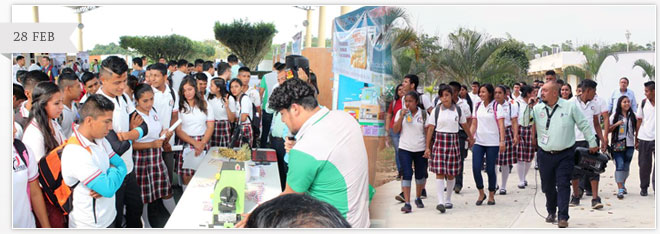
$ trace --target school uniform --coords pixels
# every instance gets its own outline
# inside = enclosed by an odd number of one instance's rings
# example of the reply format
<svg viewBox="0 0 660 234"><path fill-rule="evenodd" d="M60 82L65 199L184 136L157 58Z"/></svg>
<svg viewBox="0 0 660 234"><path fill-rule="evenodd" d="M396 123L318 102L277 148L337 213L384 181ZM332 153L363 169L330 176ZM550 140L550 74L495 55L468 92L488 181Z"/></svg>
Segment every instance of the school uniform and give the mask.
<svg viewBox="0 0 660 234"><path fill-rule="evenodd" d="M44 137L37 122L33 119L27 126L25 130L23 135L22 142L27 146L32 149L36 161L38 161L43 157L49 153L49 152L46 148ZM54 119L50 119L54 132L54 137L58 144L59 145L63 143L66 139L63 135L62 130L59 124Z"/></svg>
<svg viewBox="0 0 660 234"><path fill-rule="evenodd" d="M36 228L35 219L32 208L30 193L30 187L29 183L37 180L39 175L37 162L32 151L28 146L23 152L19 152L15 145L23 143L16 139L12 148L12 202L13 206L12 213L12 228Z"/></svg>
<svg viewBox="0 0 660 234"><path fill-rule="evenodd" d="M426 148L424 126L426 117L425 110L418 107L417 111L413 117L411 112L402 117L401 116L401 109L396 114L395 121L399 121L399 119L403 118L401 126L399 148L398 150L402 169L402 182L404 187L409 186L413 175L413 163L414 165L414 173L416 181L416 184L422 184L428 176L427 170L428 164L428 159L422 157Z"/></svg>
<svg viewBox="0 0 660 234"><path fill-rule="evenodd" d="M241 129L242 138L241 136L239 139L238 147L240 147L244 144L253 145L253 130L251 124L251 119L253 115L253 111L252 106L253 104L250 98L246 95L242 95L239 100L236 104L236 110L238 111L236 115L238 120L236 121L240 124L236 125ZM241 115L248 113L248 118L244 121L241 122ZM248 142L247 142L243 139L248 139Z"/></svg>
<svg viewBox="0 0 660 234"><path fill-rule="evenodd" d="M164 197L172 193L171 185L166 166L162 157L162 147L139 150L134 151L134 156L136 171L136 179L141 192L142 202L145 204L151 203L157 199ZM153 142L159 139L161 132L163 128L156 111L152 109L148 115L137 110L136 111L142 118L147 125L149 132L142 138L137 140L136 142L143 143Z"/></svg>
<svg viewBox="0 0 660 234"><path fill-rule="evenodd" d="M453 105L449 108L447 108L443 105L439 105L434 108L438 108L438 119L435 118L435 110L432 112L427 120L426 125L429 126L434 127L435 140L431 150L431 157L429 165L429 170L436 174L455 176L459 174L462 166L461 163L460 147L458 134L459 130L459 124L463 124L466 123L466 116L458 113L461 109L457 105Z"/></svg>
<svg viewBox="0 0 660 234"><path fill-rule="evenodd" d="M480 102L475 106L475 110L473 113L473 119L477 121L477 129L475 134L475 144L473 147L473 158L472 164L473 174L477 188L482 189L484 188L481 170L482 164L483 166L484 155L486 155L486 171L488 175L488 191L496 191L496 180L495 165L498 158L500 137L498 121L500 119L504 119L504 113L502 105L497 104L494 100L487 104Z"/></svg>
<svg viewBox="0 0 660 234"><path fill-rule="evenodd" d="M505 166L512 165L517 163L517 158L514 151L513 138L512 123L512 119L518 117L518 104L511 105L511 102L506 101L502 104L501 104L504 117L505 137L505 153L499 153L498 158L496 165Z"/></svg>
<svg viewBox="0 0 660 234"><path fill-rule="evenodd" d="M520 139L519 143L516 147L515 151L517 156L518 161L526 162L530 162L533 160L536 149L533 145L532 130L533 121L532 114L532 109L524 100L519 102L520 106L518 119L519 129L519 135Z"/></svg>
<svg viewBox="0 0 660 234"><path fill-rule="evenodd" d="M208 100L209 108L213 109L214 117L214 131L210 141L210 147L229 147L231 139L231 129L229 120L228 115L229 114L226 109L226 105L228 105L231 111L235 113L236 111L236 106L235 102L233 98L229 98L226 104L223 99L218 97L213 98Z"/></svg>
<svg viewBox="0 0 660 234"><path fill-rule="evenodd" d="M214 110L207 103L207 112L205 113L195 105L193 108L186 101L184 104L188 111L180 111L179 117L182 121L180 126L182 131L192 138L197 141L201 141L205 132L207 127L206 122L214 122ZM176 166L175 171L181 176L185 175L190 176L194 175L195 171L194 169L183 168L183 151L177 151L175 158L175 164ZM188 143L181 141L184 145L183 147L188 147L194 150L194 147ZM204 150L208 150L209 146L207 143ZM199 155L199 157L203 157L205 155Z"/></svg>

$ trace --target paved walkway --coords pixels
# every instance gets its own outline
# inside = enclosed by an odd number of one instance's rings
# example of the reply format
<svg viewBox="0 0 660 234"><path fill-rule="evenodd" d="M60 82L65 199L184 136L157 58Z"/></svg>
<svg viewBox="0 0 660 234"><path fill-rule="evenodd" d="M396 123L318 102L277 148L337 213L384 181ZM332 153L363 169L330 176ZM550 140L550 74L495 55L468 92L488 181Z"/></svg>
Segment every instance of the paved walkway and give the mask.
<svg viewBox="0 0 660 234"><path fill-rule="evenodd" d="M531 168L527 178L529 185L524 189L516 188L519 181L515 165L509 178L507 188L507 195L495 195L496 205L490 206L485 203L479 207L474 204L478 197L478 192L472 175L471 162L472 157L470 152L465 162L464 181L464 187L460 194L452 194L452 200L454 207L443 214L436 210L437 201L435 175L431 173L427 185L428 198L423 200L426 208L417 208L412 201L413 213L403 214L400 210L403 204L395 200L394 196L400 192L400 181L393 181L378 187L371 206L372 227L393 228L557 228L556 224L546 224L544 218L547 214L545 207L545 196L541 191L540 181L538 171ZM591 209L591 197L583 197L579 206L570 208L569 228L655 228L656 213L655 194L650 187L648 197L640 197L637 151L631 164L631 171L627 183L628 193L624 199L620 200L616 198L617 187L614 178L614 161L609 162L605 173L601 174L601 180L599 188L600 194L604 208L597 210ZM535 177L538 182L538 191L536 191ZM498 183L501 176L498 171ZM487 176L482 171L485 181ZM536 213L535 208L542 216Z"/></svg>

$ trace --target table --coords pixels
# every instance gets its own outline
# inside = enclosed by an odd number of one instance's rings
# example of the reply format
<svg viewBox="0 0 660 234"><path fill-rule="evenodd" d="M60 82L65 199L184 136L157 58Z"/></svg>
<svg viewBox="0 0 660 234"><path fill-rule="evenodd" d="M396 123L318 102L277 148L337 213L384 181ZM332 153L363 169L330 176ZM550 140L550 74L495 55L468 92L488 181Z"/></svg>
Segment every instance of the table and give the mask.
<svg viewBox="0 0 660 234"><path fill-rule="evenodd" d="M221 156L217 151L218 147L214 147L209 150L195 174L191 180L164 228L173 229L192 229L209 228L208 224L212 222L212 205L211 198L216 180L215 175L220 171L223 162L230 160ZM278 169L276 162L272 162L268 165L257 165L251 161L246 161L246 184L245 213L251 212L257 205L276 197L281 193L281 188ZM253 200L255 196L250 196L247 194L254 194L258 190L262 190L258 201ZM261 168L264 170L255 170L260 172L258 176L251 177L252 168Z"/></svg>

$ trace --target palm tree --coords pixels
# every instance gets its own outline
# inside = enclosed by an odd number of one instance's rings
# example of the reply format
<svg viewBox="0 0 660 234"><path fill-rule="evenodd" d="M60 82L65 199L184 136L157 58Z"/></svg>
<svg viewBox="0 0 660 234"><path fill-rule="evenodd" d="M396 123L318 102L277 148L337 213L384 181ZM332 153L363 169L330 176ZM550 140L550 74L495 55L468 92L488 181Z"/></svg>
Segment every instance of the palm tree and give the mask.
<svg viewBox="0 0 660 234"><path fill-rule="evenodd" d="M469 29L459 28L457 31L448 35L449 43L448 48L444 50L441 54L434 58L436 65L446 73L449 78L456 80L462 83L470 83L475 80L488 78L499 75L508 74L517 74L518 70L517 66L512 60L504 58L502 59L495 59L495 53L501 45L503 41L501 39L491 38L484 34Z"/></svg>
<svg viewBox="0 0 660 234"><path fill-rule="evenodd" d="M635 61L633 67L634 68L637 66L643 69L644 73L643 72L643 77L644 77L648 76L651 81L654 81L655 75L655 66L648 63L649 62L643 59L639 59Z"/></svg>
<svg viewBox="0 0 660 234"><path fill-rule="evenodd" d="M585 55L586 61L581 67L577 66L569 66L564 69L564 79L569 75L573 75L577 76L579 81L586 79L595 79L600 68L604 61L611 55L617 62L618 60L618 55L616 54L610 49L606 47L601 49L593 49L586 47L581 47L579 50Z"/></svg>

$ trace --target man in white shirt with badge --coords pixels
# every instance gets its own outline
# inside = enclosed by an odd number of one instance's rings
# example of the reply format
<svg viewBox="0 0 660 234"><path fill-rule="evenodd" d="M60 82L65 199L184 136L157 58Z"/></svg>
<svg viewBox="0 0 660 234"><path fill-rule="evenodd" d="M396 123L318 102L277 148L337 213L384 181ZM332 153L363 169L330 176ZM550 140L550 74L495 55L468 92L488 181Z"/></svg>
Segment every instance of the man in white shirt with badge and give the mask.
<svg viewBox="0 0 660 234"><path fill-rule="evenodd" d="M651 174L651 170L653 170L653 175L651 176L653 184L652 187L655 193L655 175L654 171L655 141L655 125L656 121L655 116L655 81L649 81L644 84L645 88L645 93L646 99L642 100L641 105L636 115L637 119L637 128L636 135L637 141L635 145L639 152L640 182L640 196L648 196L649 178Z"/></svg>

